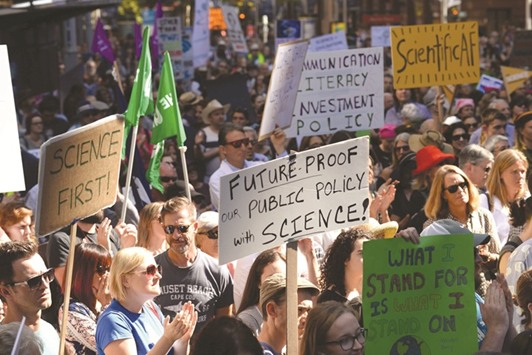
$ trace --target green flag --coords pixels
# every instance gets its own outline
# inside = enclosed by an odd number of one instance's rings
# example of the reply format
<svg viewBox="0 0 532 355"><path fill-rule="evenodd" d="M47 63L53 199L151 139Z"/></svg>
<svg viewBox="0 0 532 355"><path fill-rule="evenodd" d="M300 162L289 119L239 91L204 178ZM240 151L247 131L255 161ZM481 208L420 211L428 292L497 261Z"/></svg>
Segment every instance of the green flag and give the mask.
<svg viewBox="0 0 532 355"><path fill-rule="evenodd" d="M146 173L146 177L151 186L159 191L164 194L164 188L160 181L160 171L159 173L160 164L164 151L164 140L154 145L152 155L148 169Z"/></svg>
<svg viewBox="0 0 532 355"><path fill-rule="evenodd" d="M134 82L127 110L125 114L126 121L130 127L138 124L139 117L148 113L153 113L152 84L151 70L152 72L149 44L149 29L146 27L143 34L143 42L141 55Z"/></svg>
<svg viewBox="0 0 532 355"><path fill-rule="evenodd" d="M165 51L159 86L155 111L154 123L152 132L151 143L155 144L165 140L165 139L173 136L177 136L177 142L179 147L183 147L186 137L178 105L175 83L171 61L169 53Z"/></svg>

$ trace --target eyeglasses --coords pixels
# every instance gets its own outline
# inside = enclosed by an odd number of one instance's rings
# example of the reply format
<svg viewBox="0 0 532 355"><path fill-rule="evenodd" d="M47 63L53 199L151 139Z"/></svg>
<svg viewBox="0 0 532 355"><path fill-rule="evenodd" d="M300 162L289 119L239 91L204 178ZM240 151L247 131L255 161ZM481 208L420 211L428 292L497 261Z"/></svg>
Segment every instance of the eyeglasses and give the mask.
<svg viewBox="0 0 532 355"><path fill-rule="evenodd" d="M367 329L363 328L360 328L356 331L354 336L347 336L339 340L327 342L326 344L338 344L341 348L342 350L347 351L352 349L354 345L355 340L361 345L365 343L365 341L367 334Z"/></svg>
<svg viewBox="0 0 532 355"><path fill-rule="evenodd" d="M101 276L103 276L105 273L110 271L110 265L103 265L99 263L98 263L96 268L96 272Z"/></svg>
<svg viewBox="0 0 532 355"><path fill-rule="evenodd" d="M178 177L176 176L170 177L172 176L161 176L160 178L161 182L165 182L165 183L169 182L173 182L177 181Z"/></svg>
<svg viewBox="0 0 532 355"><path fill-rule="evenodd" d="M403 151L406 152L410 151L410 149L409 145L404 145L402 146L398 146L394 148L395 150L395 152L399 152Z"/></svg>
<svg viewBox="0 0 532 355"><path fill-rule="evenodd" d="M26 285L31 289L35 289L39 287L43 284L43 283L45 279L48 284L51 282L55 279L54 270L55 269L51 268L39 275L31 278L25 281L20 282L16 282L8 284L9 285L13 286Z"/></svg>
<svg viewBox="0 0 532 355"><path fill-rule="evenodd" d="M248 146L246 145L250 144L250 139L248 138L242 138L244 139L236 140L231 142L227 142L226 145L230 145L237 149L241 147L243 145Z"/></svg>
<svg viewBox="0 0 532 355"><path fill-rule="evenodd" d="M444 189L448 191L451 193L455 193L457 192L459 187L463 190L465 190L468 186L467 182L463 182L453 185L452 185L448 187Z"/></svg>
<svg viewBox="0 0 532 355"><path fill-rule="evenodd" d="M464 133L465 134L454 135L452 136L452 140L454 141L458 141L463 139L464 140L468 141L469 139L469 135Z"/></svg>
<svg viewBox="0 0 532 355"><path fill-rule="evenodd" d="M187 232L191 225L186 226L182 225L170 225L164 226L163 224L163 228L166 234L171 235L173 235L176 229L177 229L178 232L182 234Z"/></svg>
<svg viewBox="0 0 532 355"><path fill-rule="evenodd" d="M206 232L198 232L198 234L202 234L207 235L208 238L211 239L215 240L218 239L218 228L214 228Z"/></svg>

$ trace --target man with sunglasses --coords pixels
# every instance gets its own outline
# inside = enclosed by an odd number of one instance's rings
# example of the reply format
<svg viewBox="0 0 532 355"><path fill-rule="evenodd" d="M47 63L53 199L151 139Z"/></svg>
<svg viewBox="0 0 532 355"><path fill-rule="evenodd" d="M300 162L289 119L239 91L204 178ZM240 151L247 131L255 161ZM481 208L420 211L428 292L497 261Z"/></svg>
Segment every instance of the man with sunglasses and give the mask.
<svg viewBox="0 0 532 355"><path fill-rule="evenodd" d="M225 158L221 163L220 167L211 176L209 183L211 201L215 210L219 210L220 182L220 177L242 169L255 166L262 162L254 162L246 160L248 146L252 144L251 140L247 137L242 127L231 123L225 123L219 131L218 142L221 155ZM278 156L282 156L287 155L285 145L286 136L283 130L277 129L271 135L270 140Z"/></svg>
<svg viewBox="0 0 532 355"><path fill-rule="evenodd" d="M52 306L52 299L49 285L54 279L54 269L47 269L43 260L37 252L37 245L31 242L8 242L0 244L0 296L7 304L7 310L2 325L14 322L20 322L25 316L25 324L34 331L36 336L40 339L43 349L42 354L59 354L59 337L53 326L41 318L42 311Z"/></svg>
<svg viewBox="0 0 532 355"><path fill-rule="evenodd" d="M195 244L195 237L198 230L197 212L193 203L184 197L177 197L169 200L164 204L161 213L161 222L166 235L168 250L154 258L157 263L162 266L163 272L160 282L161 294L155 298L155 302L160 306L163 314L172 317L181 310L184 304L189 300L193 303L198 314L198 319L194 334L198 334L202 327L212 318L224 315L229 315L233 301L233 283L227 267L219 266L217 260L198 249Z"/></svg>

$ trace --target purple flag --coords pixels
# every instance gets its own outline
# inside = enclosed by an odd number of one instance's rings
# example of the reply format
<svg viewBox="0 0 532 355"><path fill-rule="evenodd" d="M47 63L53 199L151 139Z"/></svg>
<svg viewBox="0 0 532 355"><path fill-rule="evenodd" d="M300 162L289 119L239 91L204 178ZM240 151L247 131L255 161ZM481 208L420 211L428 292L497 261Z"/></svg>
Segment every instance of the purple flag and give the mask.
<svg viewBox="0 0 532 355"><path fill-rule="evenodd" d="M157 19L162 18L163 14L162 5L160 0L158 0L156 4L155 18L154 23L153 32L150 38L150 46L152 58L152 66L157 69L158 66L159 58L160 56L158 42Z"/></svg>
<svg viewBox="0 0 532 355"><path fill-rule="evenodd" d="M91 49L93 53L100 53L101 56L111 63L113 63L116 59L114 52L113 52L111 44L106 34L102 23L99 18L97 21L93 39Z"/></svg>
<svg viewBox="0 0 532 355"><path fill-rule="evenodd" d="M140 58L142 46L142 30L141 25L135 22L134 27L134 34L135 56L137 60Z"/></svg>

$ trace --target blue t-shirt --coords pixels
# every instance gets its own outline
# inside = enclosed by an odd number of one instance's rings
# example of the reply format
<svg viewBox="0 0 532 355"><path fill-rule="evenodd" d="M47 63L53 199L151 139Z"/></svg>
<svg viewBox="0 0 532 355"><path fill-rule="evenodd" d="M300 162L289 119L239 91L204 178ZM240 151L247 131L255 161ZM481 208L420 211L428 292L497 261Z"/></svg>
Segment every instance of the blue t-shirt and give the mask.
<svg viewBox="0 0 532 355"><path fill-rule="evenodd" d="M100 316L97 323L96 334L96 340L98 355L104 355L104 349L113 341L132 338L135 341L137 349L137 354L146 354L162 336L164 331L160 309L152 302L150 303L154 308L143 305L141 313L137 313L131 312L124 308L117 300L113 299L111 303L108 307ZM168 354L174 354L172 348Z"/></svg>

